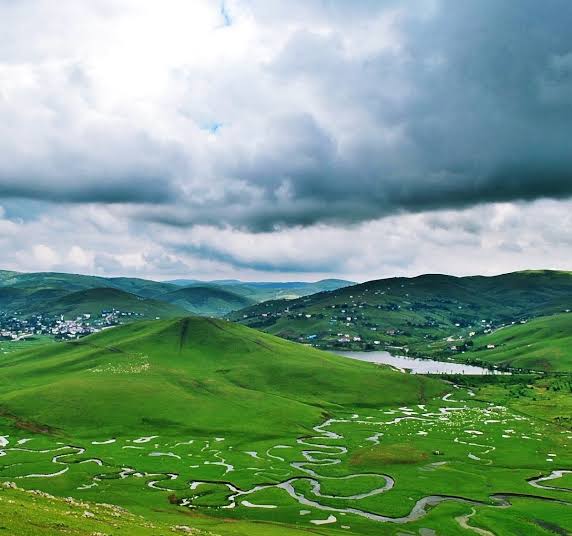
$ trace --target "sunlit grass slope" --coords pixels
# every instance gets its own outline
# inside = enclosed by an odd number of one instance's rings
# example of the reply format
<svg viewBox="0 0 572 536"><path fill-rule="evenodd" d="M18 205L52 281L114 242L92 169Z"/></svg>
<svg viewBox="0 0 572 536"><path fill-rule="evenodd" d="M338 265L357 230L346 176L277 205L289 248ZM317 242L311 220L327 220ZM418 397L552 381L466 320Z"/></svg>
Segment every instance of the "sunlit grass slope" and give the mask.
<svg viewBox="0 0 572 536"><path fill-rule="evenodd" d="M88 536L109 536L113 535L130 536L169 536L189 534L196 536L300 536L326 534L322 531L298 529L279 524L230 520L219 520L202 517L191 517L183 514L175 515L164 507L156 509L152 512L145 511L133 513L120 507L104 503L97 503L69 498L61 498L33 490L13 489L2 486L0 490L0 532L8 536L50 536L59 535Z"/></svg>
<svg viewBox="0 0 572 536"><path fill-rule="evenodd" d="M45 305L44 311L53 315L63 314L66 318L72 318L87 313L98 316L104 310L116 310L143 314L147 319L156 317L165 318L173 318L184 314L184 310L174 305L153 299L145 298L114 288L93 288L71 293L56 300L51 301Z"/></svg>
<svg viewBox="0 0 572 536"><path fill-rule="evenodd" d="M524 324L517 324L498 330L492 334L476 338L474 342L475 351L470 353L483 361L506 364L515 367L520 367L535 370L562 371L567 372L572 371L572 313L564 313L556 315L536 318ZM487 349L487 345L494 345L495 349Z"/></svg>
<svg viewBox="0 0 572 536"><path fill-rule="evenodd" d="M435 380L397 373L390 370L336 356L293 343L233 323L194 317L182 319L137 323L112 329L73 343L58 344L6 356L0 364L0 410L25 427L84 436L130 433L227 433L243 433L253 438L305 432L319 421L329 410L417 402L439 393L443 384Z"/></svg>

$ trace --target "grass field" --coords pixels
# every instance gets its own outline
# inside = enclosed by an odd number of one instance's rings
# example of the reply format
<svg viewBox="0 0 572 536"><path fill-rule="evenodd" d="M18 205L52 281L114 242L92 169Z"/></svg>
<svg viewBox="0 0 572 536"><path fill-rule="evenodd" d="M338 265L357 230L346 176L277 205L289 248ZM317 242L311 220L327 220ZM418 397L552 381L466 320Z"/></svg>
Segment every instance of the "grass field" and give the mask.
<svg viewBox="0 0 572 536"><path fill-rule="evenodd" d="M32 337L28 337L20 340L0 340L0 357L16 352L24 350L31 350L47 344L56 344L52 337L44 335L37 335Z"/></svg>
<svg viewBox="0 0 572 536"><path fill-rule="evenodd" d="M0 364L0 406L15 415L23 415L51 429L90 435L94 430L118 435L126 429L148 433L158 427L178 433L211 432L215 434L231 430L263 436L279 433L283 430L305 432L328 411L347 406L373 406L411 401L428 397L443 388L437 381L410 377L403 378L399 389L394 388L395 373L308 348L231 323L195 317L157 322L142 322L109 330L73 343L50 345L6 356ZM269 431L266 423L276 419L275 430Z"/></svg>
<svg viewBox="0 0 572 536"><path fill-rule="evenodd" d="M163 435L139 436L127 433L115 438L103 435L91 440L59 441L21 431L8 436L1 478L27 488L39 488L50 493L92 503L106 501L125 507L154 525L185 523L222 534L239 534L230 519L245 523L244 531L252 523L269 525L261 534L287 534L286 527L309 533L328 534L342 530L352 534L421 534L434 529L436 534L462 534L459 519L471 514L468 523L496 534L551 534L542 527L557 527L563 533L572 529L568 499L570 480L534 481L572 463L570 430L566 433L503 406L482 401L468 390L456 389L452 396L438 397L423 404L360 410L359 414L341 412L315 426L311 434L301 436L289 435L252 441L240 436Z"/></svg>
<svg viewBox="0 0 572 536"><path fill-rule="evenodd" d="M138 323L101 333L74 343L56 344L7 355L0 365L0 480L87 503L79 508L60 500L8 488L0 492L2 524L16 534L174 534L186 526L219 535L384 534L470 534L473 526L494 534L563 534L572 529L570 494L572 455L569 405L550 415L529 409L534 397L545 397L546 403L571 399L564 380L535 377L465 378L461 387L327 354L226 322L193 318L178 320ZM100 502L128 509L116 518ZM32 516L23 514L32 506Z"/></svg>
<svg viewBox="0 0 572 536"><path fill-rule="evenodd" d="M563 313L533 319L524 324L517 324L500 329L491 334L475 338L471 351L466 353L467 358L475 358L487 362L534 370L542 370L572 372L572 313ZM493 345L494 349L487 349L487 345Z"/></svg>
<svg viewBox="0 0 572 536"><path fill-rule="evenodd" d="M571 356L564 341L555 341L554 347L548 339L545 347L542 340L549 330L531 334L530 340L515 338L511 345L507 345L508 353L495 359L492 353L472 351L482 345L491 332L520 321L532 322L535 317L560 314L569 308L572 291L572 273L543 270L518 272L491 277L456 277L430 274L412 278L393 278L374 281L290 301L273 301L255 305L228 315L230 319L285 338L307 343L323 349L363 351L385 349L394 354L457 360L478 359L495 363L526 367L534 361L541 370L569 370ZM528 354L524 359L512 359L522 353L527 353L527 345L534 343L537 355ZM558 336L555 329L549 336L554 338Z"/></svg>

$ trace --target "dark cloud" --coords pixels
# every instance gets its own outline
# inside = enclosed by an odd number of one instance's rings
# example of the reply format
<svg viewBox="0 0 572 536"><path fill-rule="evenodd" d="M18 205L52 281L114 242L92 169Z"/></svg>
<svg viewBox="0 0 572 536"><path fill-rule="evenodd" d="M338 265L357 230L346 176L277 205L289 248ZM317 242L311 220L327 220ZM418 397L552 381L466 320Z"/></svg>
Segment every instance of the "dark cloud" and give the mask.
<svg viewBox="0 0 572 536"><path fill-rule="evenodd" d="M50 201L145 204L130 213L134 218L182 226L198 224L225 225L259 231L320 223L351 224L399 213L461 208L493 202L530 201L541 198L563 199L572 196L572 40L569 26L572 4L569 0L503 2L496 0L459 0L288 2L244 0L223 6L223 16L233 23L220 27L220 6L216 6L217 40L241 27L243 13L248 13L256 33L275 44L263 53L246 48L245 56L193 65L193 56L211 43L198 44L173 67L165 50L166 88L159 99L152 97L133 111L130 101L110 108L94 69L70 59L59 78L40 70L34 74L47 84L31 101L0 100L0 115L23 143L0 142L0 197L21 197ZM41 39L22 44L15 31L5 29L8 43L0 58L8 64L42 56ZM24 14L10 2L0 5L12 19L20 22ZM50 54L62 54L62 41L47 38ZM39 100L41 105L32 118L22 110L25 104ZM66 5L64 21L80 10ZM97 18L97 10L87 10L86 20ZM134 80L131 92L138 95L142 87ZM47 12L46 2L37 2L41 13ZM113 10L105 12L105 20L113 21ZM7 126L0 133L5 141L9 133ZM203 125L222 125L213 132Z"/></svg>
<svg viewBox="0 0 572 536"><path fill-rule="evenodd" d="M176 144L161 142L144 133L130 127L113 125L93 127L75 124L77 119L59 117L56 124L47 125L45 134L35 131L33 125L24 125L11 137L0 138L0 153L6 156L0 160L0 199L21 198L44 201L78 203L138 203L161 204L174 201L177 197L177 181L180 173L189 163ZM50 107L49 112L59 116L61 110ZM70 133L63 134L67 128L71 129Z"/></svg>
<svg viewBox="0 0 572 536"><path fill-rule="evenodd" d="M168 178L153 174L149 175L146 170L138 174L136 169L126 176L115 173L111 175L104 175L100 172L92 175L78 174L63 181L61 176L52 179L35 177L36 180L23 181L17 176L0 176L0 197L5 199L16 198L34 199L45 201L73 203L103 203L107 204L122 203L165 203L174 199L174 192Z"/></svg>
<svg viewBox="0 0 572 536"><path fill-rule="evenodd" d="M315 273L337 273L342 268L344 263L342 257L332 258L312 259L308 257L299 256L295 258L286 259L279 256L270 256L265 260L255 259L247 257L243 258L237 254L212 245L203 243L194 245L190 244L180 245L175 249L180 253L189 254L199 258L220 263L239 271L246 270L269 273L290 273L294 274Z"/></svg>
<svg viewBox="0 0 572 536"><path fill-rule="evenodd" d="M282 120L269 126L265 142L257 146L257 154L236 166L231 173L263 185L267 204L262 210L250 209L244 223L267 229L271 224L305 225L319 221L358 221L402 211L418 211L464 207L480 203L569 197L572 193L572 96L572 39L566 21L572 20L572 3L564 1L507 3L481 0L474 2L439 2L435 15L422 19L407 13L401 23L405 38L401 52L385 51L366 59L355 60L346 57L340 44L344 35L295 35L272 66L272 72L286 84L306 83L335 116L354 112L350 132L341 132L308 109L308 117L299 122ZM276 181L287 180L290 198L282 202L275 198ZM281 131L276 141L274 129Z"/></svg>

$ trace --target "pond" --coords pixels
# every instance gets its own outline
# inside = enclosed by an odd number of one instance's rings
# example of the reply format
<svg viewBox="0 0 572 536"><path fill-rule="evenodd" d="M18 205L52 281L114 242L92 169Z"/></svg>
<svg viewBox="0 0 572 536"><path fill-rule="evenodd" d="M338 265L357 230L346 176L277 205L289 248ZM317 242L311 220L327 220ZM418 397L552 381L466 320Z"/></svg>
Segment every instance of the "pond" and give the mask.
<svg viewBox="0 0 572 536"><path fill-rule="evenodd" d="M502 372L477 366L458 363L437 361L430 359L424 359L401 356L394 356L386 351L360 352L346 351L348 352L333 352L339 355L363 361L389 365L403 372L409 371L413 374L451 374L474 375L503 374L508 374Z"/></svg>

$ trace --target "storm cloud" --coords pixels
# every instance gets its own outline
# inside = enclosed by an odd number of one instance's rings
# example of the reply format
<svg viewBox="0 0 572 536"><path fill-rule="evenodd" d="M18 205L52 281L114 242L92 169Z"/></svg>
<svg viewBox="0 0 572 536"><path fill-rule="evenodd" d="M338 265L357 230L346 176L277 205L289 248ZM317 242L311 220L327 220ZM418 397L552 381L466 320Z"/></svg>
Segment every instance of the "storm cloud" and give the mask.
<svg viewBox="0 0 572 536"><path fill-rule="evenodd" d="M572 18L572 4L565 0L507 2L435 0L407 2L291 2L287 3L243 1L200 4L195 22L182 1L161 7L161 17L151 2L62 2L48 10L46 2L30 0L22 3L0 2L2 52L0 56L0 196L72 202L145 204L133 211L134 217L177 225L218 224L257 230L322 223L360 222L398 213L471 206L482 203L569 197L572 192L572 44L568 23ZM42 15L60 23L51 26L40 19ZM174 21L186 18L190 27Z"/></svg>
<svg viewBox="0 0 572 536"><path fill-rule="evenodd" d="M358 279L359 272L323 245L324 255L306 253L325 237L358 255L349 244L361 233L379 232L386 239L389 225L411 225L437 249L455 240L442 226L462 226L462 244L478 247L489 229L478 218L507 206L539 222L538 212L548 199L565 208L572 193L572 3L566 0L504 2L496 0L359 0L281 1L275 0L173 0L165 5L151 0L22 0L0 0L0 203L4 229L27 229L45 220L55 236L81 221L90 238L82 253L58 251L44 232L40 243L26 241L40 266L62 267L69 263L104 272L181 273L190 270L273 272L344 273ZM399 245L385 242L384 257L387 270L415 271L430 254L404 230L399 238L410 248L406 255ZM497 250L525 254L525 243L505 226ZM128 238L120 244L106 228L112 220ZM367 248L359 258L380 264L380 253ZM254 250L264 244L265 256L228 246L228 240ZM145 253L126 253L132 240L138 241ZM557 249L550 232L544 227L541 235ZM271 247L273 241L288 251L283 255ZM28 266L22 255L11 266Z"/></svg>

